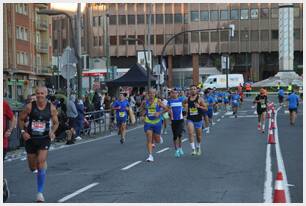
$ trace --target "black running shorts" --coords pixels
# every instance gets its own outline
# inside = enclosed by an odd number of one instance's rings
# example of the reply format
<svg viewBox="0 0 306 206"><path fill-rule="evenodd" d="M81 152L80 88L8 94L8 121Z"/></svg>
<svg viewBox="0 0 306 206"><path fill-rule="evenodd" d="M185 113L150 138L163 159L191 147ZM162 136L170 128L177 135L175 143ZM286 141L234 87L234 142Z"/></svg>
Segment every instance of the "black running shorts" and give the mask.
<svg viewBox="0 0 306 206"><path fill-rule="evenodd" d="M184 120L172 120L172 124L171 125L174 139L178 138L176 137L181 137L182 135L183 130L184 126Z"/></svg>
<svg viewBox="0 0 306 206"><path fill-rule="evenodd" d="M50 146L51 141L49 137L44 137L46 138L31 138L25 142L25 148L27 153L30 154L35 154L39 151L37 150L48 150Z"/></svg>

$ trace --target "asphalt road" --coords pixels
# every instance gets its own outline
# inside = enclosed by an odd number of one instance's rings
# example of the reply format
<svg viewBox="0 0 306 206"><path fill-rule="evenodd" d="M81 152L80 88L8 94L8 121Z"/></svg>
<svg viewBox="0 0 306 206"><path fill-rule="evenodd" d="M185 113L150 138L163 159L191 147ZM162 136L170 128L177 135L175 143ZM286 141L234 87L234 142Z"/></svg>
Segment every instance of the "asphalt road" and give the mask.
<svg viewBox="0 0 306 206"><path fill-rule="evenodd" d="M200 156L190 156L191 150L187 139L183 144L185 155L180 158L175 158L170 128L168 128L168 135L163 135L164 143L156 147L154 151L155 162L149 163L144 161L147 157L143 127L135 128L128 132L127 140L124 145L119 144L119 136L109 136L87 141L80 142L74 145L60 147L49 152L47 175L44 194L47 202L94 203L149 203L200 203L243 203L247 202L254 203L264 203L264 196L266 176L266 170L267 130L264 134L257 132L257 118L252 107L251 99L247 99L240 110L237 119L221 111L215 118L215 124L211 129L211 134L204 135L202 147L204 153ZM288 116L282 108L278 114L277 123L279 131L279 142L288 180L291 202L302 202L303 189L302 184L303 173L302 148L302 110L300 109L296 125L292 128L289 124ZM36 176L29 171L25 158L21 157L12 161L4 163L4 175L7 179L10 187L11 196L8 202L15 203L29 203L35 201L36 189ZM274 186L277 159L275 154L275 150L272 145L271 153L273 180L272 186ZM129 165L128 169L122 170ZM188 138L185 133L184 138Z"/></svg>

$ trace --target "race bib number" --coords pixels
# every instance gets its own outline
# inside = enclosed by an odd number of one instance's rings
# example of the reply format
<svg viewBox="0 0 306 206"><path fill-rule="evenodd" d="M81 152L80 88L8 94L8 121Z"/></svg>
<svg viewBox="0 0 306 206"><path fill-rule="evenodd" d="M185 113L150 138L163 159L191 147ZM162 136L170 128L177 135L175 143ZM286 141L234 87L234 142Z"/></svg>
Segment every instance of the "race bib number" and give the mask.
<svg viewBox="0 0 306 206"><path fill-rule="evenodd" d="M237 100L233 100L233 103L237 103Z"/></svg>
<svg viewBox="0 0 306 206"><path fill-rule="evenodd" d="M148 115L149 117L153 117L156 111L155 108L148 108Z"/></svg>
<svg viewBox="0 0 306 206"><path fill-rule="evenodd" d="M190 115L198 115L198 109L196 108L190 108L189 112L190 110Z"/></svg>
<svg viewBox="0 0 306 206"><path fill-rule="evenodd" d="M46 128L46 123L44 122L37 121L33 121L32 124L32 128L31 126L32 131L37 132L45 132Z"/></svg>
<svg viewBox="0 0 306 206"><path fill-rule="evenodd" d="M261 103L261 108L265 109L266 108L266 104L265 103Z"/></svg>
<svg viewBox="0 0 306 206"><path fill-rule="evenodd" d="M125 117L125 112L119 112L119 116L121 117Z"/></svg>

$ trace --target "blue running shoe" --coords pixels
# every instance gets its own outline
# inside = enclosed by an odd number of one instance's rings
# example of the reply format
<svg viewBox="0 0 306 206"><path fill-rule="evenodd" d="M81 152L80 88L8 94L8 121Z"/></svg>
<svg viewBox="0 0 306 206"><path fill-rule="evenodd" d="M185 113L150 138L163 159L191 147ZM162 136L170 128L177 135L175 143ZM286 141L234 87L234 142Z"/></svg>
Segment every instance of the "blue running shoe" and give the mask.
<svg viewBox="0 0 306 206"><path fill-rule="evenodd" d="M181 156L185 154L184 153L182 149L183 148L180 148L178 149Z"/></svg>
<svg viewBox="0 0 306 206"><path fill-rule="evenodd" d="M180 156L180 151L177 149L175 152L175 157L179 158Z"/></svg>

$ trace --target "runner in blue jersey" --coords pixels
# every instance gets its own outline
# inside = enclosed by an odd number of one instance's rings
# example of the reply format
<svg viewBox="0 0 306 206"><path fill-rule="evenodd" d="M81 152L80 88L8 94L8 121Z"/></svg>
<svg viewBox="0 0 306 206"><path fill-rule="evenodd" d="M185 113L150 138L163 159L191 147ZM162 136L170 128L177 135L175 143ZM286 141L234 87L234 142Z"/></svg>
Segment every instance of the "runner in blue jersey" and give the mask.
<svg viewBox="0 0 306 206"><path fill-rule="evenodd" d="M293 92L289 95L287 99L288 103L288 109L290 113L290 125L294 126L296 117L297 110L299 103L299 98L294 91L293 89Z"/></svg>
<svg viewBox="0 0 306 206"><path fill-rule="evenodd" d="M168 108L170 111L170 117L172 122L171 124L173 136L173 141L175 149L175 156L178 157L182 156L184 153L182 149L182 134L184 126L183 109L183 104L182 104L184 100L182 97L178 97L178 92L176 89L172 89L174 90L171 90L170 98L168 101Z"/></svg>
<svg viewBox="0 0 306 206"><path fill-rule="evenodd" d="M116 119L119 132L118 133L120 136L120 142L122 145L125 141L126 137L126 124L128 116L129 104L128 100L126 98L126 93L120 93L119 98L119 100L116 100L113 104L112 106L113 108L116 112Z"/></svg>
<svg viewBox="0 0 306 206"><path fill-rule="evenodd" d="M225 112L227 112L228 107L229 103L229 97L230 95L228 91L225 91L223 96L223 100Z"/></svg>
<svg viewBox="0 0 306 206"><path fill-rule="evenodd" d="M232 93L231 98L231 102L232 106L233 114L235 117L236 119L237 117L238 108L239 106L240 96L237 90L235 93Z"/></svg>
<svg viewBox="0 0 306 206"><path fill-rule="evenodd" d="M153 162L154 160L152 153L152 147L153 141L157 143L162 143L162 139L160 135L161 133L162 124L161 117L162 114L168 112L168 108L162 103L160 99L156 98L156 90L151 88L148 93L148 99L143 102L141 106L141 112L143 117L144 115L144 132L146 133L147 141L147 148L149 155L147 159L145 160L148 162Z"/></svg>

